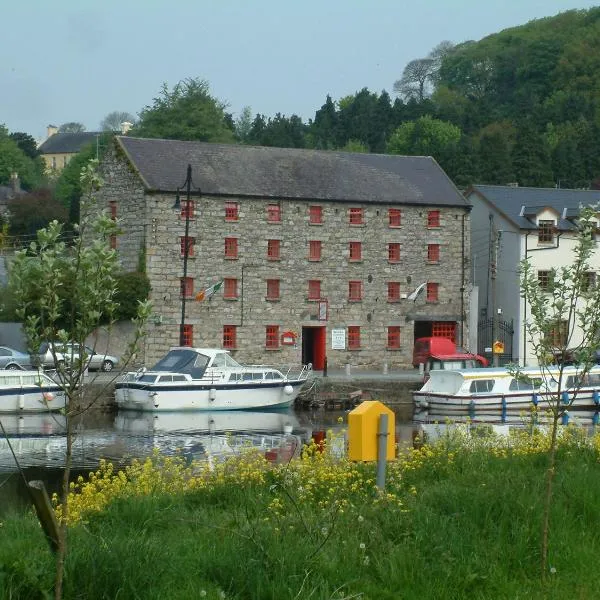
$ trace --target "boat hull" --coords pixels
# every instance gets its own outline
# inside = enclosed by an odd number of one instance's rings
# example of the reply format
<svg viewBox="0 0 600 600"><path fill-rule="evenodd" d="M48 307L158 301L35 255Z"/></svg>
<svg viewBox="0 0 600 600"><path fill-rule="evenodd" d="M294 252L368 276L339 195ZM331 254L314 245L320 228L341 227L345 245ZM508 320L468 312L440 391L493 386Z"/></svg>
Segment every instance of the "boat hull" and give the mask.
<svg viewBox="0 0 600 600"><path fill-rule="evenodd" d="M63 391L59 387L40 390L39 386L30 389L25 388L19 389L0 389L0 414L13 413L19 414L42 413L46 413L50 411L57 411L63 409L65 405L65 396Z"/></svg>
<svg viewBox="0 0 600 600"><path fill-rule="evenodd" d="M289 407L294 401L306 381L306 379L281 382L261 382L249 384L242 383L222 384L193 384L187 383L180 385L145 384L137 382L129 382L117 383L115 389L115 400L119 409L157 412L164 411L190 411L207 410L211 411L255 409Z"/></svg>

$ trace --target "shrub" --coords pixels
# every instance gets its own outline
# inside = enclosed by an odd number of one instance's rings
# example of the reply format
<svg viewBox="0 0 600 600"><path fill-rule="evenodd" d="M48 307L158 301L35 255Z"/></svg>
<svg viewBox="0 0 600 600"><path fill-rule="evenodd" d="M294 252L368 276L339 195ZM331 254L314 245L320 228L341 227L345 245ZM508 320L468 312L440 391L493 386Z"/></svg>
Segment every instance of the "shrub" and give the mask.
<svg viewBox="0 0 600 600"><path fill-rule="evenodd" d="M143 301L148 298L150 290L150 283L146 274L139 272L128 272L117 275L117 292L115 298L117 305L115 316L116 320L127 320L133 318L137 313L138 301Z"/></svg>

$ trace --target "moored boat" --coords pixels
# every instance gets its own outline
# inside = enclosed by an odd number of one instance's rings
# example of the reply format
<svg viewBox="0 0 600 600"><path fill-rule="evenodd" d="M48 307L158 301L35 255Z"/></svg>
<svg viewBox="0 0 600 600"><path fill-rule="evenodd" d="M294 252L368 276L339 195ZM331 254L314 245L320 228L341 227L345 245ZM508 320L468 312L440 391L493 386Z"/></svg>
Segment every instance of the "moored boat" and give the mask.
<svg viewBox="0 0 600 600"><path fill-rule="evenodd" d="M0 413L37 413L60 410L65 407L65 395L63 390L56 382L43 372L32 370L19 371L15 370L0 370Z"/></svg>
<svg viewBox="0 0 600 600"><path fill-rule="evenodd" d="M562 367L562 376L560 390L558 385L560 374L559 367L529 368L520 369L518 375L505 368L490 368L449 371L443 370L431 370L429 378L419 391L412 392L415 406L421 409L426 408L432 411L457 412L477 412L515 410L522 410L535 406L542 410L559 401L559 406L579 408L594 408L600 406L600 366L593 366L585 375L580 367L574 366Z"/></svg>
<svg viewBox="0 0 600 600"><path fill-rule="evenodd" d="M284 372L276 368L262 365L241 365L225 350L210 348L175 347L150 370L142 369L134 373L128 373L115 384L115 401L120 409L148 411L205 410L231 410L273 408L290 406L312 373L310 366L302 366L295 370L289 369Z"/></svg>

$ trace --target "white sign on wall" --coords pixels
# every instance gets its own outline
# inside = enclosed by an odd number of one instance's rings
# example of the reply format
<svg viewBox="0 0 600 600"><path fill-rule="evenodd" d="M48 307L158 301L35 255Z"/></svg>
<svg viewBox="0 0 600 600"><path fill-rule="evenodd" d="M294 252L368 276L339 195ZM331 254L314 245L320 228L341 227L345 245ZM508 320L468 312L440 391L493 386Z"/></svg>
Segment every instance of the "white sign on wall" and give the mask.
<svg viewBox="0 0 600 600"><path fill-rule="evenodd" d="M344 350L346 347L346 329L332 329L331 334L331 349L339 349Z"/></svg>

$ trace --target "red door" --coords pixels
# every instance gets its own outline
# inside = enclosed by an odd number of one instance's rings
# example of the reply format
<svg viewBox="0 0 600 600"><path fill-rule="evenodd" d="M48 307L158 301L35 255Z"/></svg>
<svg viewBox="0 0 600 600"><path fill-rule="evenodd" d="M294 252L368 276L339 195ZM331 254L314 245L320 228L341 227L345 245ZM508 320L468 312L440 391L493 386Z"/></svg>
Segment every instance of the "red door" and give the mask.
<svg viewBox="0 0 600 600"><path fill-rule="evenodd" d="M325 365L326 349L326 327L314 328L313 354L314 356L313 369L319 371L323 370Z"/></svg>

